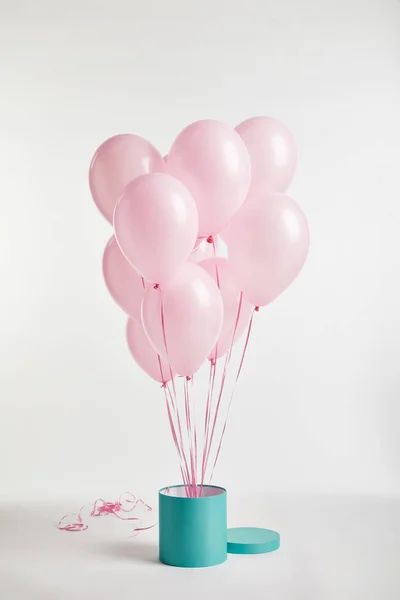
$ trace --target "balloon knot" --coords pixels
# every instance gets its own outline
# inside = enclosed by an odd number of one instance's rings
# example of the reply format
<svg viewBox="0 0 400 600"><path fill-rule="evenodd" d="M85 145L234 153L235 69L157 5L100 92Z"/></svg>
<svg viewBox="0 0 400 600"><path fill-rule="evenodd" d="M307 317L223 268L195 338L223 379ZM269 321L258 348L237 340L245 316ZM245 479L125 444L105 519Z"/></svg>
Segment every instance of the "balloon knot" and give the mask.
<svg viewBox="0 0 400 600"><path fill-rule="evenodd" d="M207 237L207 242L211 244L211 242L212 244L214 240L212 235L211 235Z"/></svg>
<svg viewBox="0 0 400 600"><path fill-rule="evenodd" d="M189 381L192 379L191 376L186 376L186 380Z"/></svg>
<svg viewBox="0 0 400 600"><path fill-rule="evenodd" d="M162 390L164 388L165 389L167 385L167 382L162 382L161 386Z"/></svg>
<svg viewBox="0 0 400 600"><path fill-rule="evenodd" d="M259 306L255 306L255 309L253 309L257 312L259 312L260 308Z"/></svg>
<svg viewBox="0 0 400 600"><path fill-rule="evenodd" d="M158 290L159 288L159 284L154 284L153 287L153 289Z"/></svg>
<svg viewBox="0 0 400 600"><path fill-rule="evenodd" d="M217 359L213 358L211 360L210 358L211 365L214 366L216 365L216 360Z"/></svg>

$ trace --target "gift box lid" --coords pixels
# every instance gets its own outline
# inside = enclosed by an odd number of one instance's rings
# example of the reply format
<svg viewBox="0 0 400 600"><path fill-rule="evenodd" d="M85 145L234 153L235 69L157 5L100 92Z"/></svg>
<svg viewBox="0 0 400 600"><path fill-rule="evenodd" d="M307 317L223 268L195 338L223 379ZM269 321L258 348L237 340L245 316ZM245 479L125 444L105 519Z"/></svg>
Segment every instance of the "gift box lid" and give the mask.
<svg viewBox="0 0 400 600"><path fill-rule="evenodd" d="M227 534L227 549L228 553L241 554L258 554L270 552L276 550L280 547L280 534L272 530L254 527L238 527L228 529Z"/></svg>

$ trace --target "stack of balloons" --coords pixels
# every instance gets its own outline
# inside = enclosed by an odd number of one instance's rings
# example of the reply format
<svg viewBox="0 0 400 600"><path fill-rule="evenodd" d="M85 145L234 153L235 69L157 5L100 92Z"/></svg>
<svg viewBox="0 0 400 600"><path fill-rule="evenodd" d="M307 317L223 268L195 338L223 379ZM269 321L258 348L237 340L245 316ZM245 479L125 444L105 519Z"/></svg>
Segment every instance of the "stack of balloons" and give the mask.
<svg viewBox="0 0 400 600"><path fill-rule="evenodd" d="M114 233L104 250L103 273L108 288L116 303L128 314L127 335L129 348L138 365L151 377L161 383L165 394L169 422L180 461L181 472L187 495L193 497L200 495L214 456L213 469L218 458L226 423L221 426L218 440L215 433L218 428L221 401L234 343L247 331L236 380L240 373L255 310L270 303L289 286L301 270L308 252L309 234L306 218L298 205L284 193L292 180L296 165L296 147L291 133L281 122L269 117L254 117L243 122L234 129L223 123L211 120L198 121L188 126L177 136L167 156L163 157L154 146L141 137L131 134L117 135L107 140L98 148L91 162L89 179L92 196L100 211L114 227ZM207 360L209 364L209 383L207 396L201 404L203 412L199 429L198 409L194 409L193 391L194 375ZM219 256L220 237L226 246L228 258ZM218 366L221 365L219 391L215 383Z"/></svg>

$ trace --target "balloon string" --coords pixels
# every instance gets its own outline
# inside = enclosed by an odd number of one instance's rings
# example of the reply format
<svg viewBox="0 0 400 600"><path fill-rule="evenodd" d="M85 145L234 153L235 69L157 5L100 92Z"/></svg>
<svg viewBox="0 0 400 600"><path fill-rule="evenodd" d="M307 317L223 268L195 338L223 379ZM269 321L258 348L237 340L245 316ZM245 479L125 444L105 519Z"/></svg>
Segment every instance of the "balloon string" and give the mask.
<svg viewBox="0 0 400 600"><path fill-rule="evenodd" d="M187 393L188 398L189 412L191 432L191 437L193 456L193 487L194 497L197 497L198 488L197 487L197 447L196 421L193 390L193 376L189 377L186 377Z"/></svg>
<svg viewBox="0 0 400 600"><path fill-rule="evenodd" d="M181 423L179 413L179 407L177 401L177 394L174 380L174 376L168 355L167 336L166 337L165 319L162 293L159 285L153 286L160 291L160 312L163 337L164 344L169 367L172 391L168 388L174 413L176 417L178 425L180 449L180 453L183 460L181 471L186 493L190 492L190 485L189 487L190 480L188 464L184 446ZM184 470L186 474L184 478L183 474ZM160 361L160 367L161 365L161 359Z"/></svg>
<svg viewBox="0 0 400 600"><path fill-rule="evenodd" d="M211 413L216 372L216 368L218 353L218 341L215 347L214 355L210 360L210 368L208 389L206 406L205 417L204 442L203 449L202 466L201 477L200 496L202 492L205 477L207 460L207 452L209 441ZM213 236L209 236L206 241L212 244L214 257L214 261L216 258L216 244ZM215 277L218 288L220 289L220 282L218 265L215 260Z"/></svg>
<svg viewBox="0 0 400 600"><path fill-rule="evenodd" d="M215 359L211 359L210 362L209 378L208 383L208 389L206 405L204 424L204 443L203 447L202 468L202 476L201 485L203 485L204 473L205 449L207 445L207 437L209 420L210 410L211 390L211 386L213 375L213 371L215 371Z"/></svg>
<svg viewBox="0 0 400 600"><path fill-rule="evenodd" d="M243 297L243 293L241 291L238 307L235 324L233 331L231 343L227 354L225 360L218 397L217 403L214 415L213 423L209 442L207 452L207 456L206 460L205 469L207 469L214 437L216 425L218 418L221 402L222 397L226 379L227 371L228 366L231 358L233 346L240 316L242 304Z"/></svg>
<svg viewBox="0 0 400 600"><path fill-rule="evenodd" d="M188 481L184 469L185 468L184 463L185 463L184 454L181 444L179 443L177 435L171 412L168 395L169 389L167 391L167 385L163 386L165 395L167 411L170 427L172 435L180 460L180 467L182 478L185 487L186 495L187 491ZM172 401L172 394L171 399Z"/></svg>
<svg viewBox="0 0 400 600"><path fill-rule="evenodd" d="M197 488L196 483L196 472L194 459L193 438L193 431L191 417L191 411L189 389L189 385L190 377L184 377L184 395L185 403L186 421L188 437L189 444L189 448L191 471L191 488L192 496L195 497Z"/></svg>
<svg viewBox="0 0 400 600"><path fill-rule="evenodd" d="M205 478L205 474L206 458L209 436L210 430L211 410L212 400L214 390L216 373L216 367L217 363L215 358L210 359L210 367L207 399L206 406L205 416L204 437L201 477L200 496L202 495L202 491Z"/></svg>
<svg viewBox="0 0 400 600"><path fill-rule="evenodd" d="M179 438L182 450L182 455L184 459L184 464L186 475L187 485L189 486L190 477L189 476L189 472L188 461L186 456L185 447L183 439L182 427L179 408L176 395L175 393L174 411L177 419L178 427ZM185 492L191 491L189 487ZM170 391L171 396L172 398L172 394Z"/></svg>
<svg viewBox="0 0 400 600"><path fill-rule="evenodd" d="M223 428L219 442L218 448L212 469L210 480L212 480L216 464L218 460L226 428L231 406L234 395L236 388L237 383L240 376L249 341L250 336L253 322L254 312L258 311L258 307L255 307L252 313L248 328L247 334L240 362L234 383L230 398L226 415Z"/></svg>
<svg viewBox="0 0 400 600"><path fill-rule="evenodd" d="M186 384L186 379L184 379L183 387L184 401L185 418L186 422L186 428L187 438L189 450L189 464L190 466L188 480L189 478L189 491L192 492L192 455L190 441L190 431L189 422L188 407L188 403L185 384Z"/></svg>
<svg viewBox="0 0 400 600"><path fill-rule="evenodd" d="M168 351L166 332L165 325L165 321L163 305L163 300L161 290L158 284L156 284L156 289L160 289L160 301L161 321L163 337L163 338L166 354L166 359L167 357L170 372L170 376L175 398L176 400L176 392L174 380L174 376L172 370L172 368L169 360Z"/></svg>
<svg viewBox="0 0 400 600"><path fill-rule="evenodd" d="M161 324L165 349L170 375L173 395L169 387L167 387L170 397L171 404L178 423L179 441L176 435L176 432L168 402L167 401L168 411L168 416L173 437L175 436L178 452L181 458L181 471L183 483L185 487L186 495L190 489L189 484L190 479L189 474L189 470L183 440L181 424L179 416L179 409L177 405L177 400L174 376L168 354L167 336L165 328L165 321L163 299L160 287L157 283L154 287L160 291L160 300ZM162 373L161 357L158 358L161 375Z"/></svg>
<svg viewBox="0 0 400 600"><path fill-rule="evenodd" d="M182 479L185 486L185 491L187 495L190 490L190 486L189 484L190 480L188 464L186 456L184 444L180 417L179 414L179 409L177 405L177 400L172 393L170 387L166 384L166 389L168 393L173 412L176 418L178 426L178 430L179 440L177 436L178 449L180 454L181 460L181 469ZM173 425L172 413L171 415L171 420ZM176 430L174 426L174 431L176 436Z"/></svg>
<svg viewBox="0 0 400 600"><path fill-rule="evenodd" d="M215 264L216 280L218 288L220 289L220 283L219 274L218 265L215 259L216 259L216 247L214 239L212 240L214 256Z"/></svg>
<svg viewBox="0 0 400 600"><path fill-rule="evenodd" d="M197 432L197 425L196 410L196 406L194 402L194 377L192 374L191 381L191 403L193 411L193 419L194 441L194 455L195 467L196 481L195 479L196 487L197 492L197 484L198 462L198 455Z"/></svg>
<svg viewBox="0 0 400 600"><path fill-rule="evenodd" d="M167 382L167 378L166 378L164 373L163 372L162 364L160 355L158 353L157 355L158 362L159 366L160 376L162 383L162 387Z"/></svg>

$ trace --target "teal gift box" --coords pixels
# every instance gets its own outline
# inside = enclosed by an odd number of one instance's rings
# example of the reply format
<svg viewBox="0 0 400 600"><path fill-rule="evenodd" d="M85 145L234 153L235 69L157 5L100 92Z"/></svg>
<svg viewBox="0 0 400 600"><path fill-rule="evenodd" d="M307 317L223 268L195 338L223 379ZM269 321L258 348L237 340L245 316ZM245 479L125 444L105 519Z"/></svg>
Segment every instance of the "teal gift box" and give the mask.
<svg viewBox="0 0 400 600"><path fill-rule="evenodd" d="M227 494L225 489L217 486L205 485L201 488L201 497L187 497L184 485L178 485L161 489L159 493L159 555L160 561L166 564L179 567L206 567L215 565L225 562L227 558Z"/></svg>

